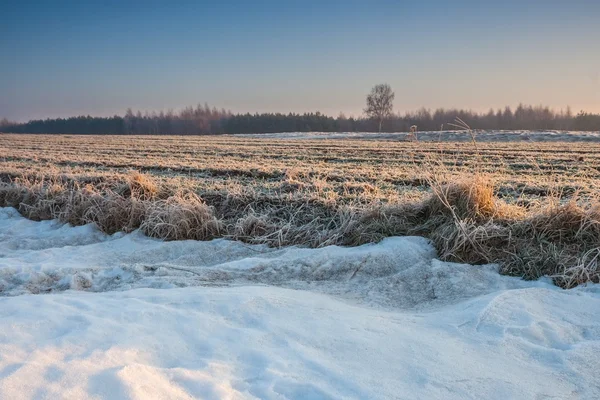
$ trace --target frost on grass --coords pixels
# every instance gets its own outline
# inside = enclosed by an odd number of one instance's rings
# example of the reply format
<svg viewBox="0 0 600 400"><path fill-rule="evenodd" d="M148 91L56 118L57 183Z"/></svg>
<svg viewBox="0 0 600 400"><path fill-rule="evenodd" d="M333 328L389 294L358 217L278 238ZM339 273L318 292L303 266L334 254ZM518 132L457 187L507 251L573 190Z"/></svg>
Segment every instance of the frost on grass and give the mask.
<svg viewBox="0 0 600 400"><path fill-rule="evenodd" d="M222 237L254 244L266 244L272 247L296 245L315 248L331 245L355 246L367 243L376 243L387 237L417 235L430 238L442 260L473 264L499 263L503 274L533 279L549 275L558 286L569 288L588 282L600 283L600 271L597 254L600 248L600 203L596 195L583 198L571 197L567 203L551 196L545 204L534 207L507 203L498 196L488 175L478 174L471 178L447 176L443 166L431 164L431 172L425 179L431 191L428 196L389 204L375 202L344 205L326 197L321 180L312 182L317 192L268 194L250 191L207 192L201 196L189 190L174 190L177 186L160 186L150 177L135 172L120 178L102 179L94 185L86 184L77 179L64 182L57 176L35 180L23 179L8 183L0 182L0 204L16 207L21 214L33 220L55 219L75 225L95 224L104 233L129 232L139 229L148 236L168 240L208 240ZM344 182L344 192L369 192L370 184ZM295 171L286 171L287 180L299 178Z"/></svg>

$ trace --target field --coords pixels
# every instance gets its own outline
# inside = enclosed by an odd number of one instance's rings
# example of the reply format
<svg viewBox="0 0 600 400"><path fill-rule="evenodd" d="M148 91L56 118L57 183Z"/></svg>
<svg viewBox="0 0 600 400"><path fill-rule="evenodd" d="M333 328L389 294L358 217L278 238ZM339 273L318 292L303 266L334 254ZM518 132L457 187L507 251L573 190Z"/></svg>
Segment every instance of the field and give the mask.
<svg viewBox="0 0 600 400"><path fill-rule="evenodd" d="M462 178L479 172L494 180L497 195L511 202L543 201L548 195L556 195L566 200L576 193L583 196L594 193L600 182L600 143L548 143L525 142L486 143L452 142L433 143L375 140L284 140L224 136L181 137L64 136L3 135L0 150L3 155L0 166L4 180L24 176L68 176L83 182L110 177L122 177L133 171L141 172L172 186L190 188L203 197L244 195L250 197L276 198L280 201L318 199L323 202L364 207L379 203L388 204L422 197L425 193L431 173L443 173L445 179Z"/></svg>
<svg viewBox="0 0 600 400"><path fill-rule="evenodd" d="M411 143L401 136L353 135L349 140L320 135L161 137L0 135L0 392L0 398L221 399L332 399L599 398L600 308L599 271L600 248L600 145L593 135L562 137L553 134L523 141L524 133L495 135L499 142L454 133Z"/></svg>
<svg viewBox="0 0 600 400"><path fill-rule="evenodd" d="M364 135L342 140L308 135L292 138L249 136L87 136L1 135L0 175L3 183L0 204L17 207L23 215L36 220L57 218L76 226L94 221L105 233L140 229L148 235L169 240L223 237L273 246L295 245L317 247L336 244L353 246L378 241L387 236L418 235L432 239L442 259L470 263L500 262L505 273L530 278L549 275L561 286L570 287L587 280L596 280L600 225L597 197L600 184L600 144L591 133L572 141L547 142L544 135L533 135L539 141L523 140L522 132L515 141L488 142L484 133L473 142L470 135L452 133L434 142L435 134L424 134L425 141L415 142Z"/></svg>

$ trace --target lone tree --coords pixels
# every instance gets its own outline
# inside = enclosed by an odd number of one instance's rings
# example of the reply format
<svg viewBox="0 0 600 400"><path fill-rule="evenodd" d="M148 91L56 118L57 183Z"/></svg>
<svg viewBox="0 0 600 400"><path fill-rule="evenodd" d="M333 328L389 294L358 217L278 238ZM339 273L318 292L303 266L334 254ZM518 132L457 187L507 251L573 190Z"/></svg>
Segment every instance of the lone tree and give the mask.
<svg viewBox="0 0 600 400"><path fill-rule="evenodd" d="M365 114L371 118L378 120L379 124L379 132L381 132L383 121L387 118L392 115L393 109L393 102L395 95L389 84L380 84L373 87L370 94L367 95L367 106L364 110Z"/></svg>

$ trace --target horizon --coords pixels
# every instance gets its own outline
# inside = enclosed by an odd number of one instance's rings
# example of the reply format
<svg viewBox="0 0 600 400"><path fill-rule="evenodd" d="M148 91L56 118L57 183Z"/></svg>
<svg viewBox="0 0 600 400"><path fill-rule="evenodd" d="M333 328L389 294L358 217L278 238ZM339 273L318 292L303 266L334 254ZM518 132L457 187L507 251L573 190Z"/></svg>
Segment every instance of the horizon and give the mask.
<svg viewBox="0 0 600 400"><path fill-rule="evenodd" d="M490 110L496 112L503 111L508 107L513 113L520 105L526 108L531 107L535 109L540 108L547 108L552 112L557 114L566 113L568 109L573 117L582 112L590 114L600 114L587 110L577 110L570 106L556 108L540 104L539 105L527 104L521 102L516 105L507 105L502 107L477 110L455 107L442 107L434 108L422 106L409 110L394 110L393 117L402 118L409 114L415 114L421 110L426 110L432 114L439 110L447 112L453 110L471 113L481 116L485 116ZM372 118L367 116L363 112L357 115L340 112L336 115L324 113L318 110L313 110L298 112L293 111L253 112L246 111L236 112L204 102L186 106L177 109L171 108L156 110L142 110L130 109L136 115L139 111L143 116L155 114L166 113L170 111L177 114L187 107L195 108L198 106L204 107L208 105L210 109L216 108L219 111L223 110L230 112L234 115L240 115L249 114L253 115L280 114L284 115L293 114L299 115L319 113L324 116L336 119L341 115L346 118L363 119ZM31 119L20 121L7 118L9 122L24 124L31 121L42 120L65 119L83 117L102 118L125 117L127 110L112 114L99 115L95 114L87 114L52 116ZM0 118L6 118L0 115Z"/></svg>
<svg viewBox="0 0 600 400"><path fill-rule="evenodd" d="M600 114L600 53L594 50L600 30L595 17L600 14L600 3L584 0L570 2L548 1L543 6L532 0L489 5L469 0L446 4L441 0L418 3L382 1L279 2L269 0L250 5L240 1L165 4L158 2L58 2L37 1L33 4L2 3L0 10L7 22L0 27L0 50L7 55L0 66L0 116L16 122L83 115L102 116L123 115L127 108L149 112L180 108L204 102L236 113L319 112L335 117L340 113L361 118L366 96L374 84L388 82L397 94L393 110L402 113L419 109L456 108L482 113L509 105L513 110L519 103L546 106L559 111L570 105L574 115L581 110Z"/></svg>

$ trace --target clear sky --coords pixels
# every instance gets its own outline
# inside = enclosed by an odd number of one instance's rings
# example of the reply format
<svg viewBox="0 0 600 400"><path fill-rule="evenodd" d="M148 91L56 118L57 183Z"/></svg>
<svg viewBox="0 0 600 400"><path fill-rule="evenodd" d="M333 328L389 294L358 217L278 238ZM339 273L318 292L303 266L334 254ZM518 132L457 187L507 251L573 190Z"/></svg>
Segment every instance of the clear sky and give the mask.
<svg viewBox="0 0 600 400"><path fill-rule="evenodd" d="M191 1L0 1L0 117L17 120L85 114L98 115L123 114L127 107L144 110L176 109L201 102L238 112L283 111L361 114L366 94L374 84L388 82L396 92L395 111L413 110L422 107L457 107L484 110L522 103L600 112L600 0L438 0L252 1L233 0Z"/></svg>

